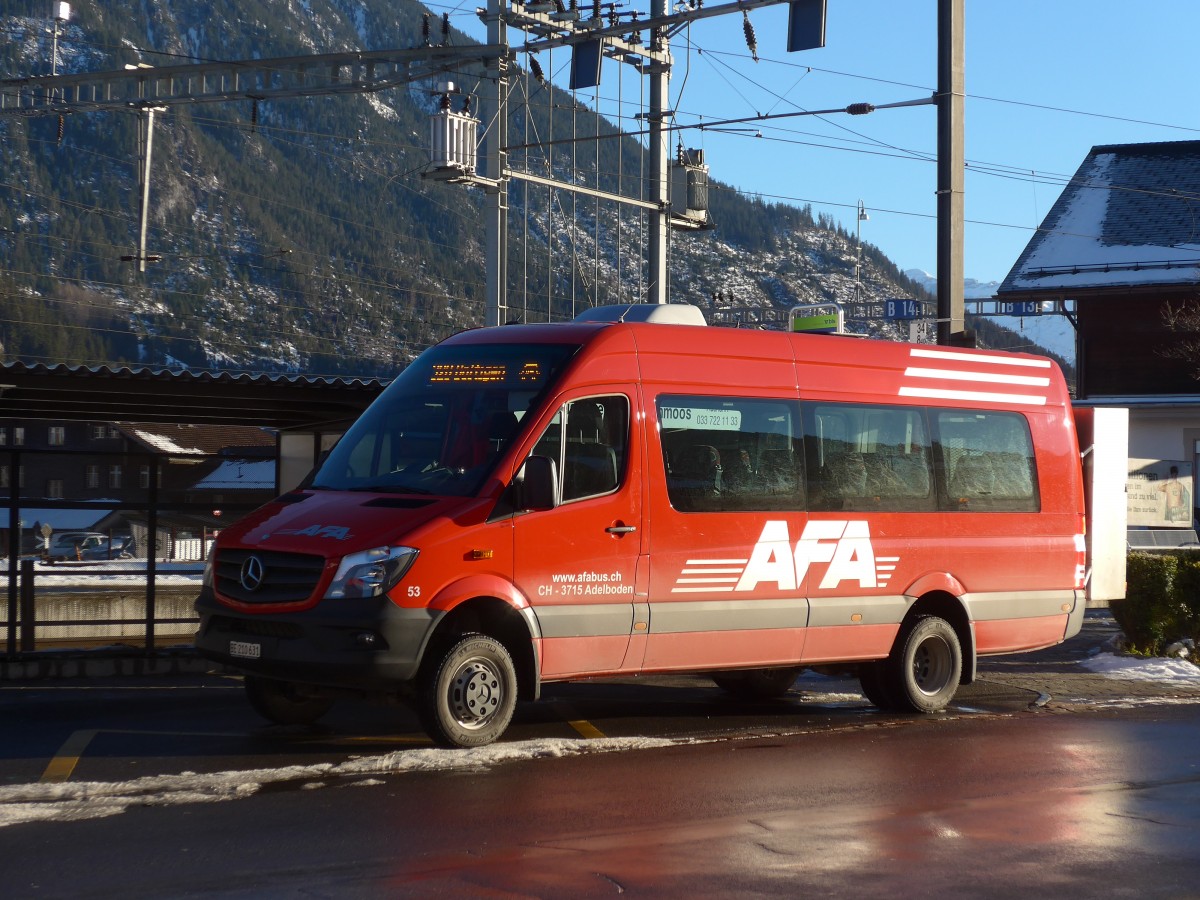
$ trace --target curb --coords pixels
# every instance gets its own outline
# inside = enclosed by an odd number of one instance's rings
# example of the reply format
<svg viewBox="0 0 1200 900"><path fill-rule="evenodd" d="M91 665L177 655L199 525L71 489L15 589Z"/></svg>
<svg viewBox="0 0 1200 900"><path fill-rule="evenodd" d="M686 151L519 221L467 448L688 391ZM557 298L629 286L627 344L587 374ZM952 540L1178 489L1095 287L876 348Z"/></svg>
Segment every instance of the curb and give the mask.
<svg viewBox="0 0 1200 900"><path fill-rule="evenodd" d="M88 652L70 651L30 654L14 659L0 660L0 683L41 680L194 675L208 673L214 669L214 664L202 658L193 648L169 649L148 654L133 655L128 648L104 648Z"/></svg>

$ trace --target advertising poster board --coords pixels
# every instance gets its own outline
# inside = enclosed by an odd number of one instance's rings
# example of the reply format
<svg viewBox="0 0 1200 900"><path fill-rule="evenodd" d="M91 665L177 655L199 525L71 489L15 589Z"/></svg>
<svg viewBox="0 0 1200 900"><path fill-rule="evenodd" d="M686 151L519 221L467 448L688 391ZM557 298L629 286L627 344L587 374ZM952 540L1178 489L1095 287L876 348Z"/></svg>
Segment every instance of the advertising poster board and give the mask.
<svg viewBox="0 0 1200 900"><path fill-rule="evenodd" d="M1128 525L1159 528L1193 528L1194 496L1193 466L1190 461L1131 459L1129 461L1129 475L1127 483Z"/></svg>

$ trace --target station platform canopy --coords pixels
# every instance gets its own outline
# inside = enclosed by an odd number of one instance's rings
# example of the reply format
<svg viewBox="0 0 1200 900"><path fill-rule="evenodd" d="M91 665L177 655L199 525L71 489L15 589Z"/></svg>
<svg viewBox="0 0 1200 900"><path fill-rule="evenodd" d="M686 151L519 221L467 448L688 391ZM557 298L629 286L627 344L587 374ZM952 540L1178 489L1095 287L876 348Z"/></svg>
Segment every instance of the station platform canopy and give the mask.
<svg viewBox="0 0 1200 900"><path fill-rule="evenodd" d="M209 424L215 425L250 424L274 428L284 432L337 429L356 418L387 384L382 379L187 371L145 367L98 367L12 362L0 364L0 419Z"/></svg>

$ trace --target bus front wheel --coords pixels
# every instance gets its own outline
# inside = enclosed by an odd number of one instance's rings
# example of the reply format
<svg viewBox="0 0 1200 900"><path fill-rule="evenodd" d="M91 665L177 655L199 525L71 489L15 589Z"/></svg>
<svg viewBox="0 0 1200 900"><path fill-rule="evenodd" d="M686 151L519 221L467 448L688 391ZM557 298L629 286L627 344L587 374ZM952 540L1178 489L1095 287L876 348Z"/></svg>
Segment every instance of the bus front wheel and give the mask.
<svg viewBox="0 0 1200 900"><path fill-rule="evenodd" d="M889 696L898 710L927 713L939 711L948 705L957 690L962 670L962 649L956 632L948 622L938 616L922 616L914 621L903 633L887 664L890 688Z"/></svg>
<svg viewBox="0 0 1200 900"><path fill-rule="evenodd" d="M499 641L481 634L468 634L453 645L422 680L418 704L423 726L437 744L454 747L476 747L492 743L504 733L514 713L518 689L516 671L510 654Z"/></svg>

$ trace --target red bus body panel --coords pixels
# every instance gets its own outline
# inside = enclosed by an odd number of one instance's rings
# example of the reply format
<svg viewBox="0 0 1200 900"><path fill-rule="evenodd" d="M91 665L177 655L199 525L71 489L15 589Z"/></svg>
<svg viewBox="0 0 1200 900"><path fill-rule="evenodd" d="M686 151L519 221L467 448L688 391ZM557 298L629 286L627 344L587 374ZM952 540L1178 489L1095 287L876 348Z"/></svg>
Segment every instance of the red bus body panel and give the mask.
<svg viewBox="0 0 1200 900"><path fill-rule="evenodd" d="M429 629L462 604L484 597L506 603L526 618L540 680L556 680L616 673L736 669L880 659L888 655L909 611L923 598L938 597L961 607L978 655L1032 649L1062 641L1082 603L1083 494L1078 446L1066 387L1056 365L1039 357L819 336L654 324L515 326L466 332L447 341L465 346L495 342L580 343L582 347L561 377L522 422L520 432L477 498L432 498L410 510L371 506L374 495L316 491L292 505L272 504L222 533L218 548L263 548L325 556L326 570L318 590L305 602L264 610L217 595L217 602L240 613L269 616L336 603L320 599L343 554L400 543L420 550L415 562L390 594L390 602L416 621L427 612ZM1039 508L1032 512L840 510L681 511L671 504L656 402L663 395L742 397L795 402L1017 413L1027 422L1035 454ZM630 412L627 461L618 490L609 494L492 520L491 512L557 410L576 397L627 396ZM724 578L721 589L705 590L704 578ZM755 565L769 577L751 577Z"/></svg>

